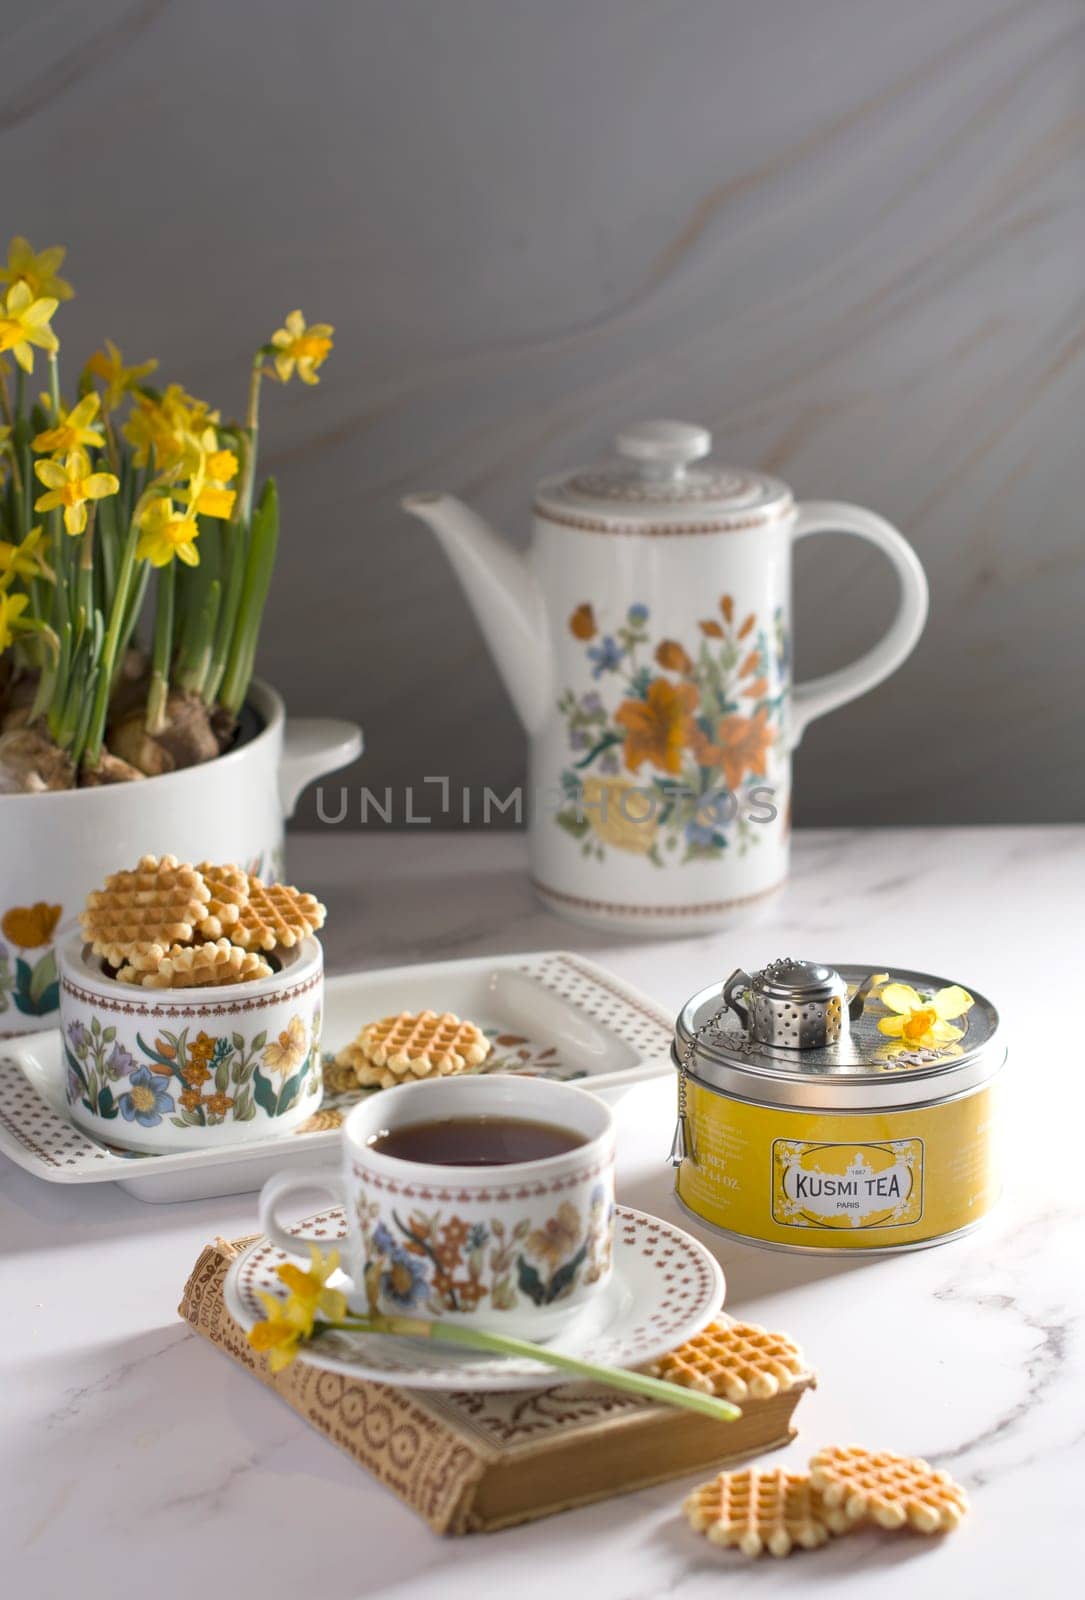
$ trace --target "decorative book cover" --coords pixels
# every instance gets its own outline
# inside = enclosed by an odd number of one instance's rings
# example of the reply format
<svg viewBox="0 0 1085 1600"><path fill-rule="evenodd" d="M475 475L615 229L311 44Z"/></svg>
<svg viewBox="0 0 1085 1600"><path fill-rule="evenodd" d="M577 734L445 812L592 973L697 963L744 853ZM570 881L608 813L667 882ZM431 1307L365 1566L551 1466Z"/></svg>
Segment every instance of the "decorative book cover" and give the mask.
<svg viewBox="0 0 1085 1600"><path fill-rule="evenodd" d="M251 1240L218 1241L204 1249L187 1282L178 1312L194 1330L244 1367L414 1509L439 1534L458 1534L493 1530L702 1470L718 1470L788 1443L795 1433L791 1420L797 1401L814 1377L768 1399L746 1401L741 1418L728 1424L591 1385L571 1383L541 1391L501 1394L413 1392L319 1370L301 1361L274 1375L224 1308L223 1283L230 1263Z"/></svg>

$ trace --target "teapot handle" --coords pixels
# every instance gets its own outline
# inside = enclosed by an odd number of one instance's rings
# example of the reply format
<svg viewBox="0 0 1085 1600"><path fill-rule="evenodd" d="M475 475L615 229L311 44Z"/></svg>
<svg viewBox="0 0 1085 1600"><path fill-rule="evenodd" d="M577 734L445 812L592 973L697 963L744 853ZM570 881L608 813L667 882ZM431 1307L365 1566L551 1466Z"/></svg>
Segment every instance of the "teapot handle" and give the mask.
<svg viewBox="0 0 1085 1600"><path fill-rule="evenodd" d="M857 660L842 668L793 687L790 746L797 746L808 723L870 690L899 667L913 649L923 629L928 611L929 587L917 555L898 530L877 514L853 504L823 501L801 503L792 536L794 541L814 533L826 531L851 533L880 547L896 569L901 591L896 615L883 637Z"/></svg>

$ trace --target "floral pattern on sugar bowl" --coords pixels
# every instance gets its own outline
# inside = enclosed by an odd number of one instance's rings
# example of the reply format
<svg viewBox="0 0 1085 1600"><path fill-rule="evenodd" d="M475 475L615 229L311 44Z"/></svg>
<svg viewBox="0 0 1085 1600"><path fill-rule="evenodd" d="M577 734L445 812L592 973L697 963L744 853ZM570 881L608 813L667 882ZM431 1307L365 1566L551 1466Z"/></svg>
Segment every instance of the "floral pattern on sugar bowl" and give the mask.
<svg viewBox="0 0 1085 1600"><path fill-rule="evenodd" d="M319 943L311 938L289 953L279 973L255 983L202 990L148 991L114 982L80 951L62 953L60 1001L68 1103L74 1120L109 1143L144 1152L163 1152L240 1142L291 1131L316 1111L321 1097L320 1042L322 993L322 961Z"/></svg>
<svg viewBox="0 0 1085 1600"><path fill-rule="evenodd" d="M601 1182L592 1189L585 1217L571 1199L563 1199L542 1224L526 1216L509 1223L499 1217L466 1219L458 1213L414 1205L402 1215L397 1211L386 1212L379 1201L361 1200L358 1204L358 1224L365 1251L365 1285L370 1301L388 1312L412 1310L434 1314L473 1311L485 1302L496 1311L514 1311L525 1302L538 1307L559 1305L576 1287L597 1282L608 1275L612 1263L613 1197Z"/></svg>

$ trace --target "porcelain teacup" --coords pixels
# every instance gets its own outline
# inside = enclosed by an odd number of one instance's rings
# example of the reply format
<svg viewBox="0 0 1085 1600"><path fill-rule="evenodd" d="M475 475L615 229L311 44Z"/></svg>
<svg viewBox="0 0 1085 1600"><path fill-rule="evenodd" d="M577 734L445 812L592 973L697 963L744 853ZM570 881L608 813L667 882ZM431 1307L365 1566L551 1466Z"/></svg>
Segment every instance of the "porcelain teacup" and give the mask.
<svg viewBox="0 0 1085 1600"><path fill-rule="evenodd" d="M342 1171L338 1178L324 1171L278 1174L265 1185L260 1198L260 1225L267 1238L295 1257L307 1238L326 1246L327 1229L288 1233L279 1220L280 1203L294 1191L322 1189L341 1199L349 1225L343 1263L353 1282L352 1302L359 1310L371 1305L385 1314L461 1320L487 1330L537 1340L553 1336L607 1286L612 1270L613 1198L615 1136L611 1113L603 1102L584 1090L557 1082L497 1075L443 1078L378 1091L352 1109L342 1128ZM464 1167L410 1160L375 1149L372 1141L389 1132L442 1118L510 1117L550 1124L579 1136L582 1142L562 1153L515 1164Z"/></svg>

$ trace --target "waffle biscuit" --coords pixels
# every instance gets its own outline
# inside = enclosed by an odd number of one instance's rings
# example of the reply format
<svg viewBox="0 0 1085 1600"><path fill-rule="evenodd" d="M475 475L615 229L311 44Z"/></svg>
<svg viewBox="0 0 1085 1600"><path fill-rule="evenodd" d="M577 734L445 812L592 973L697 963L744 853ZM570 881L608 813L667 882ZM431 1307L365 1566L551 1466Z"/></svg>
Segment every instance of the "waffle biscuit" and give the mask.
<svg viewBox="0 0 1085 1600"><path fill-rule="evenodd" d="M117 872L107 877L103 889L90 892L80 919L83 935L96 953L118 968L127 964L129 955L151 945L167 946L191 939L211 894L199 871L169 855L160 858L150 855L142 857L135 869Z"/></svg>
<svg viewBox="0 0 1085 1600"><path fill-rule="evenodd" d="M333 1061L325 1061L323 1068L323 1083L326 1094L333 1095L348 1093L358 1088L358 1080L353 1060L342 1060L338 1057ZM348 1051L354 1047L348 1046Z"/></svg>
<svg viewBox="0 0 1085 1600"><path fill-rule="evenodd" d="M652 1376L739 1403L751 1397L764 1398L786 1390L810 1375L799 1348L787 1335L771 1333L756 1324L732 1321L725 1318L712 1323L688 1341L658 1359L648 1369Z"/></svg>
<svg viewBox="0 0 1085 1600"><path fill-rule="evenodd" d="M245 901L237 906L238 916L232 920L209 917L204 929L212 937L228 936L231 941L245 949L267 951L279 946L289 948L324 925L326 908L310 894L283 884L264 885L260 879L248 876L248 893Z"/></svg>
<svg viewBox="0 0 1085 1600"><path fill-rule="evenodd" d="M249 880L246 872L234 864L220 865L202 862L196 868L209 889L209 900L197 929L205 938L216 939L227 934L231 926L238 922L241 908L247 901L249 894Z"/></svg>
<svg viewBox="0 0 1085 1600"><path fill-rule="evenodd" d="M839 1508L852 1523L866 1517L886 1528L898 1528L907 1524L918 1531L929 1534L956 1528L968 1509L967 1494L946 1472L931 1467L924 1459L905 1457L889 1451L874 1452L855 1446L830 1446L818 1452L810 1462L811 1479L828 1507Z"/></svg>
<svg viewBox="0 0 1085 1600"><path fill-rule="evenodd" d="M391 1072L396 1080L409 1074L419 1077L457 1073L484 1061L491 1048L480 1028L448 1012L438 1014L428 1009L416 1014L404 1012L368 1025L362 1029L356 1042L366 1060L374 1067Z"/></svg>
<svg viewBox="0 0 1085 1600"><path fill-rule="evenodd" d="M119 981L140 983L142 974L157 971L159 965L167 953L168 945L156 943L146 943L127 946L123 958L123 964L115 974ZM130 975L122 978L121 973L126 973Z"/></svg>
<svg viewBox="0 0 1085 1600"><path fill-rule="evenodd" d="M270 976L273 970L261 955L243 950L222 937L216 941L193 945L174 944L167 950L154 971L140 971L134 967L123 967L117 975L120 982L139 983L150 988L189 988L243 983Z"/></svg>
<svg viewBox="0 0 1085 1600"><path fill-rule="evenodd" d="M807 1473L752 1468L724 1473L694 1490L685 1500L683 1508L691 1527L717 1545L736 1548L751 1559L765 1553L780 1557L788 1555L794 1548L813 1549L826 1543L832 1532L844 1531L848 1525L844 1520L826 1516L819 1495Z"/></svg>

